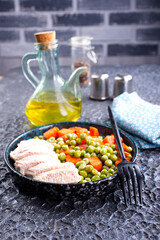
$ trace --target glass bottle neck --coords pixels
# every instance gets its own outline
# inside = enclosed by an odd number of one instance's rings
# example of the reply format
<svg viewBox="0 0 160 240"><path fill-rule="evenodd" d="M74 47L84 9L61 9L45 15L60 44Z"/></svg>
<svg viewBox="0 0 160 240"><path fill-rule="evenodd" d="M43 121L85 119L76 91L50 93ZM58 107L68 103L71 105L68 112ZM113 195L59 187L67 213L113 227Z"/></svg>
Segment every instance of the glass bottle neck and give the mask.
<svg viewBox="0 0 160 240"><path fill-rule="evenodd" d="M49 79L53 80L55 78L59 75L59 64L58 47L58 43L56 40L55 42L43 43L36 43L35 46L38 52L38 59L39 65L43 78L47 78L49 81Z"/></svg>

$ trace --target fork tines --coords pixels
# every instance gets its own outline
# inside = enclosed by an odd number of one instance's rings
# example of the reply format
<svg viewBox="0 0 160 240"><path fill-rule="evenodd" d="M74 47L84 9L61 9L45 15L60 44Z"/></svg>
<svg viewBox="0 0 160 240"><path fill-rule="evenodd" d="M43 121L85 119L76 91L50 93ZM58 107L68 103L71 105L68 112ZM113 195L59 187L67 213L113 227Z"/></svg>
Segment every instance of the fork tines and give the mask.
<svg viewBox="0 0 160 240"><path fill-rule="evenodd" d="M130 204L132 203L131 198L132 200L131 191L131 184L133 190L135 203L137 206L137 200L136 195L137 190L136 189L138 186L139 201L141 205L142 201L142 175L138 166L136 163L128 162L122 162L117 165L118 170L118 174L120 181L124 197L124 198L126 205L128 205L127 192L126 183L128 187L128 194L130 202ZM125 175L125 179L124 177Z"/></svg>

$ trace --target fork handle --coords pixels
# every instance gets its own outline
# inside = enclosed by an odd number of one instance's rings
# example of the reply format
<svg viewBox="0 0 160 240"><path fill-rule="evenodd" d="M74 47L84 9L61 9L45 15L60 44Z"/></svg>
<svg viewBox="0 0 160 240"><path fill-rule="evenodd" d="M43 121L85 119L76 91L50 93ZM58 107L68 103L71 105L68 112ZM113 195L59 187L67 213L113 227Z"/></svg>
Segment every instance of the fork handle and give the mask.
<svg viewBox="0 0 160 240"><path fill-rule="evenodd" d="M113 132L115 137L119 152L120 152L120 155L122 159L122 161L126 161L126 158L124 152L123 146L122 144L120 135L116 120L115 119L114 117L111 109L109 105L108 108L108 110L111 124Z"/></svg>

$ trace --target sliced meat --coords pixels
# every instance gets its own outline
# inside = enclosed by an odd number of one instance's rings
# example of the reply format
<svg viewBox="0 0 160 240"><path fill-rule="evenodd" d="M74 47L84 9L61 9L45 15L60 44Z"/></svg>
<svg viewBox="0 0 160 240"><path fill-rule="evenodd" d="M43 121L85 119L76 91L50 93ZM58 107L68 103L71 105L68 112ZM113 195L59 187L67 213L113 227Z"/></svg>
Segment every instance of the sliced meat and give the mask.
<svg viewBox="0 0 160 240"><path fill-rule="evenodd" d="M31 148L32 147L36 146L42 148L48 149L49 151L53 151L53 145L50 143L44 140L36 139L27 139L29 140L24 140L19 143L18 146L15 150L10 152L10 157L15 160L19 158L19 154L21 157L21 153L23 157L23 154L22 153L27 150Z"/></svg>
<svg viewBox="0 0 160 240"><path fill-rule="evenodd" d="M38 175L48 171L59 169L73 169L75 168L74 164L70 162L55 164L55 162L53 161L47 161L47 162L39 164L35 166L31 167L30 168L26 170L25 174L28 176L35 177Z"/></svg>
<svg viewBox="0 0 160 240"><path fill-rule="evenodd" d="M80 181L81 179L80 175L78 173L78 169L74 168L72 168L67 169L59 169L53 170L40 174L33 178L36 180L48 182L53 183L59 183L63 184L72 183L76 183Z"/></svg>
<svg viewBox="0 0 160 240"><path fill-rule="evenodd" d="M58 159L57 155L54 151L50 149L45 146L39 145L33 145L31 146L27 147L29 148L24 148L24 149L20 151L15 154L14 152L14 154L12 153L10 154L11 158L12 158L16 161L26 157L29 156L37 154L37 155L40 154L45 154L49 155Z"/></svg>
<svg viewBox="0 0 160 240"><path fill-rule="evenodd" d="M16 169L24 175L25 175L27 170L32 167L37 166L35 165L47 162L53 162L57 165L61 163L60 162L58 159L58 163L56 158L56 162L54 158L54 157L47 154L37 154L35 155L31 155L19 160L14 163L15 169Z"/></svg>

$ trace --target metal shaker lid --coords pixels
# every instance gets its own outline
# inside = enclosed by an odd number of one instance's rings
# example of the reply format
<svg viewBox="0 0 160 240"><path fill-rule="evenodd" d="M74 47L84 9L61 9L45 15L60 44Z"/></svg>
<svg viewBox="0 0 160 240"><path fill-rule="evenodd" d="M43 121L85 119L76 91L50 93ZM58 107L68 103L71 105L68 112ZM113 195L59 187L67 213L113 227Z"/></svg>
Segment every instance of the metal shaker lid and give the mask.
<svg viewBox="0 0 160 240"><path fill-rule="evenodd" d="M118 81L127 82L131 80L132 80L132 76L128 74L119 74L115 76L114 80Z"/></svg>

